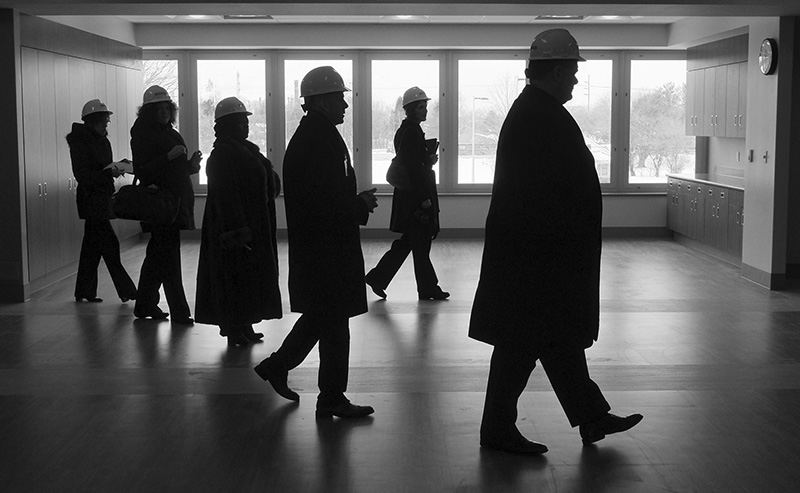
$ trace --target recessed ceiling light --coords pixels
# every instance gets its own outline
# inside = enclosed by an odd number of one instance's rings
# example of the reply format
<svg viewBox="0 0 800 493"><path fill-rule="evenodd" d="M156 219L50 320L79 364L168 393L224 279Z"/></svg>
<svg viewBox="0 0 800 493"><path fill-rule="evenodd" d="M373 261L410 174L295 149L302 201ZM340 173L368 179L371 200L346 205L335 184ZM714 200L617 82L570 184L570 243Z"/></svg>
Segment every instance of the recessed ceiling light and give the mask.
<svg viewBox="0 0 800 493"><path fill-rule="evenodd" d="M415 18L417 16L411 15L395 15L391 17L398 20L411 20Z"/></svg>
<svg viewBox="0 0 800 493"><path fill-rule="evenodd" d="M577 15L540 15L535 18L538 20L582 20L585 16Z"/></svg>
<svg viewBox="0 0 800 493"><path fill-rule="evenodd" d="M208 15L187 15L186 17L190 19L197 20L206 19L212 17Z"/></svg>
<svg viewBox="0 0 800 493"><path fill-rule="evenodd" d="M222 17L227 20L271 20L274 18L270 15L264 14L227 14Z"/></svg>

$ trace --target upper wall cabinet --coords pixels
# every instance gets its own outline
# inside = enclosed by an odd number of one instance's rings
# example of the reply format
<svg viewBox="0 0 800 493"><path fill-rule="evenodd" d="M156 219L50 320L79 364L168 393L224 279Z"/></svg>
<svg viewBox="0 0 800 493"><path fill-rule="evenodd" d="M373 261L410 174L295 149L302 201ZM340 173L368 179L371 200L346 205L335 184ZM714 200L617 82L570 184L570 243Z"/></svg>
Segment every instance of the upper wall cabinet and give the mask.
<svg viewBox="0 0 800 493"><path fill-rule="evenodd" d="M687 54L687 65L690 69L687 73L686 104L686 134L696 136L745 137L747 57L747 36L745 35L690 49Z"/></svg>

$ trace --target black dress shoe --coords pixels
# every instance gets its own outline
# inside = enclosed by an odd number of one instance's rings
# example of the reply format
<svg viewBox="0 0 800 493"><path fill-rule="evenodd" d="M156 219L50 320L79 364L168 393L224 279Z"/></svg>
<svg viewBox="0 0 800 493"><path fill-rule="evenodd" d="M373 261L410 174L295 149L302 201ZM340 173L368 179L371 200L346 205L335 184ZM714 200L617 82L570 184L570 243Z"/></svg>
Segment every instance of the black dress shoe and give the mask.
<svg viewBox="0 0 800 493"><path fill-rule="evenodd" d="M316 418L330 418L334 416L342 418L362 418L370 415L374 413L374 409L370 406L365 406L355 405L347 401L345 401L333 406L322 406L318 403L316 410Z"/></svg>
<svg viewBox="0 0 800 493"><path fill-rule="evenodd" d="M188 325L194 325L194 319L188 316L181 317L177 317L173 316L171 320L173 324Z"/></svg>
<svg viewBox="0 0 800 493"><path fill-rule="evenodd" d="M134 316L137 318L150 318L154 320L164 320L168 318L169 314L170 313L161 311L158 307L146 309L134 309Z"/></svg>
<svg viewBox="0 0 800 493"><path fill-rule="evenodd" d="M276 369L274 363L270 361L270 358L267 358L254 367L254 371L264 380L268 382L278 394L287 399L295 402L299 401L299 395L288 387L288 371Z"/></svg>
<svg viewBox="0 0 800 493"><path fill-rule="evenodd" d="M365 283L370 287L374 294L378 295L382 299L386 299L387 295L384 288L379 287L374 280L370 278L369 273L365 278Z"/></svg>
<svg viewBox="0 0 800 493"><path fill-rule="evenodd" d="M77 297L76 295L75 300L78 303L85 302L92 303L96 303L103 302L102 298L96 297Z"/></svg>
<svg viewBox="0 0 800 493"><path fill-rule="evenodd" d="M499 439L481 438L480 446L484 448L501 451L514 454L523 455L540 455L545 453L549 450L546 445L529 440L520 435L519 437L512 439L505 440Z"/></svg>
<svg viewBox="0 0 800 493"><path fill-rule="evenodd" d="M450 292L443 291L441 290L428 293L419 293L419 300L444 300L450 297Z"/></svg>
<svg viewBox="0 0 800 493"><path fill-rule="evenodd" d="M627 431L640 422L644 417L640 414L634 414L624 417L618 416L608 413L599 419L586 424L580 425L580 435L583 441L584 445L589 445L602 439L607 435Z"/></svg>
<svg viewBox="0 0 800 493"><path fill-rule="evenodd" d="M127 301L135 300L137 296L133 295L131 296L124 296L120 297L121 302L124 303L129 302Z"/></svg>
<svg viewBox="0 0 800 493"><path fill-rule="evenodd" d="M252 325L244 325L241 332L245 338L251 342L258 343L263 343L264 334L260 332L255 332Z"/></svg>

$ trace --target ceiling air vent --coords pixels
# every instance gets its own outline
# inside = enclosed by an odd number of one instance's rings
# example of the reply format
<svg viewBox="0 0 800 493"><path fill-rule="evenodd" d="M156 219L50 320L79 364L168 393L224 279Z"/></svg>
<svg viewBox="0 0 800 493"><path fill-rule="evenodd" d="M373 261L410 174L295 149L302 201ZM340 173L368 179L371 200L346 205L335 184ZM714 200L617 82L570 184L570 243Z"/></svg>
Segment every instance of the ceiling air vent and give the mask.
<svg viewBox="0 0 800 493"><path fill-rule="evenodd" d="M540 15L536 17L536 20L551 20L568 21L572 21L583 20L585 16L579 15Z"/></svg>
<svg viewBox="0 0 800 493"><path fill-rule="evenodd" d="M274 18L270 15L264 14L227 14L223 16L225 20L271 20Z"/></svg>

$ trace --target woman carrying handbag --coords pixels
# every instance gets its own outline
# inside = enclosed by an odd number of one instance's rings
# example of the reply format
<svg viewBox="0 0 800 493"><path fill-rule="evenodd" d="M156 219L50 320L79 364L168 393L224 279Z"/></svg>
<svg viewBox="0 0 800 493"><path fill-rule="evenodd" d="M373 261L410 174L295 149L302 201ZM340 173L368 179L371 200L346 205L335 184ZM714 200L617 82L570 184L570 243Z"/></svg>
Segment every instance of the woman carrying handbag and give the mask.
<svg viewBox="0 0 800 493"><path fill-rule="evenodd" d="M119 243L110 222L110 199L115 190L114 179L123 173L116 166L112 166L112 148L107 136L107 129L112 112L98 99L93 99L84 105L81 116L83 123L73 123L71 133L66 136L69 147L73 173L77 181L76 199L79 217L85 221L85 225L74 295L76 302L103 302L101 298L97 297L98 271L100 259L104 260L118 295L123 303L136 298L136 287L121 263Z"/></svg>
<svg viewBox="0 0 800 493"><path fill-rule="evenodd" d="M389 251L385 253L377 265L365 275L365 280L375 294L382 298L386 298L385 290L409 254L413 255L415 277L419 300L443 300L449 298L449 293L442 290L429 256L432 242L439 232L439 210L435 176L432 167L438 160L437 152L427 146L424 132L419 124L427 119L427 103L430 99L423 90L417 87L413 87L404 92L402 103L406 116L394 137L396 156L392 166L397 168L395 174L399 180L395 183L390 224L391 231L401 233L401 237L393 242Z"/></svg>
<svg viewBox="0 0 800 493"><path fill-rule="evenodd" d="M144 93L143 102L131 131L131 145L135 174L143 186L154 186L172 193L179 207L175 220L171 224L163 225L143 223L143 229L151 233L141 270L134 313L137 318L165 319L172 313L172 323L193 324L182 282L180 244L180 229L194 230L194 196L190 175L199 173L201 154L199 150L188 156L184 140L174 127L177 107L165 89L159 86L151 86ZM163 285L170 313L164 312L159 308L159 288Z"/></svg>

